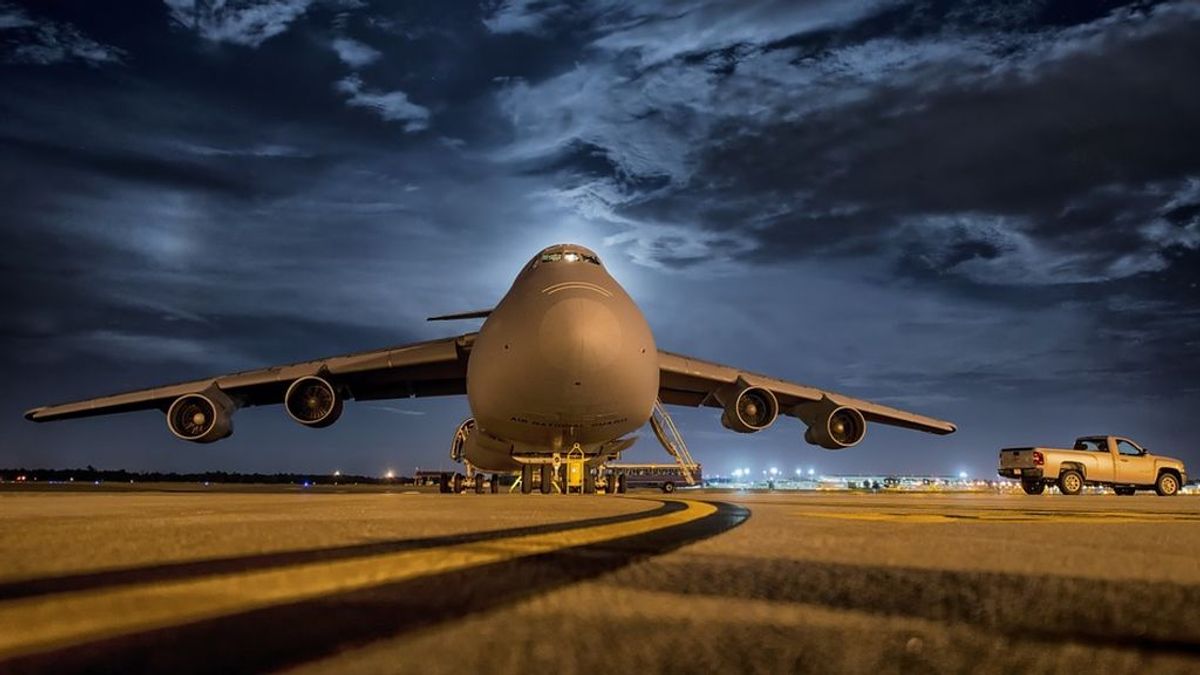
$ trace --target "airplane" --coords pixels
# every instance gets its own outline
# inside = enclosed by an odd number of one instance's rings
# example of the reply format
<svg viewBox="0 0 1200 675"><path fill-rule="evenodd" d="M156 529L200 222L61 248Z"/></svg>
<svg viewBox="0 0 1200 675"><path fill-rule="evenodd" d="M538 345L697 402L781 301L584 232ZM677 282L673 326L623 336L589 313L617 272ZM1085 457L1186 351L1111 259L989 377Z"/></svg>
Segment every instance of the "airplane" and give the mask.
<svg viewBox="0 0 1200 675"><path fill-rule="evenodd" d="M544 493L564 453L581 454L592 469L618 456L636 440L628 436L646 424L661 404L722 409L721 424L737 433L755 433L768 427L782 414L806 424L806 442L832 451L857 445L865 436L867 421L938 434L954 433L952 423L824 390L658 349L648 323L639 308L591 250L577 244L558 244L541 250L520 270L508 292L493 309L430 317L431 322L483 318L479 331L435 340L241 372L28 410L26 419L41 422L150 409L164 411L169 431L182 440L206 444L231 436L233 412L243 407L280 404L294 421L311 428L328 427L339 419L345 402L465 394L472 414L455 432L451 453L475 472L521 473L522 492L531 491L533 467L540 467Z"/></svg>

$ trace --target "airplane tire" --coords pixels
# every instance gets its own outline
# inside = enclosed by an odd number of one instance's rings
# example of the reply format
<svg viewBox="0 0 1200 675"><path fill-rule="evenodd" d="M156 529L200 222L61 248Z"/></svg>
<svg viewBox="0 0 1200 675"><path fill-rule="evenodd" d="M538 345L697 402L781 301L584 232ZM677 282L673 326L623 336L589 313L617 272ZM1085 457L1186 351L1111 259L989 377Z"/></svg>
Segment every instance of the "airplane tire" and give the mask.
<svg viewBox="0 0 1200 675"><path fill-rule="evenodd" d="M463 477L461 474L455 473L452 480L452 486L453 484L452 492L455 494L461 494L463 490Z"/></svg>
<svg viewBox="0 0 1200 675"><path fill-rule="evenodd" d="M1029 495L1039 495L1044 493L1045 487L1045 483L1039 480L1040 481L1022 481L1022 487L1025 493Z"/></svg>
<svg viewBox="0 0 1200 675"><path fill-rule="evenodd" d="M617 474L616 478L617 490L617 494L625 494L627 490L627 483L625 474Z"/></svg>
<svg viewBox="0 0 1200 675"><path fill-rule="evenodd" d="M450 492L449 477L448 475L443 473L439 477L439 493L446 494Z"/></svg>
<svg viewBox="0 0 1200 675"><path fill-rule="evenodd" d="M1173 496L1177 494L1179 490L1179 480L1173 473L1164 472L1159 475L1155 485L1156 493L1160 496Z"/></svg>
<svg viewBox="0 0 1200 675"><path fill-rule="evenodd" d="M522 494L531 494L533 487L533 467L529 464L523 464L521 471L521 490Z"/></svg>
<svg viewBox="0 0 1200 675"><path fill-rule="evenodd" d="M1084 480L1082 475L1079 471L1072 469L1061 472L1058 481L1058 486L1061 493L1065 495L1077 495L1081 493L1084 484Z"/></svg>
<svg viewBox="0 0 1200 675"><path fill-rule="evenodd" d="M499 491L499 474L492 474L491 478L490 487L490 492L493 494L497 494Z"/></svg>
<svg viewBox="0 0 1200 675"><path fill-rule="evenodd" d="M1135 494L1135 488L1131 487L1114 487L1114 491L1116 495L1123 496L1129 496Z"/></svg>
<svg viewBox="0 0 1200 675"><path fill-rule="evenodd" d="M540 480L540 490L542 494L551 494L552 490L554 473L552 465L548 463L541 464Z"/></svg>
<svg viewBox="0 0 1200 675"><path fill-rule="evenodd" d="M474 484L476 494L484 494L485 490L485 478L483 474L476 473Z"/></svg>

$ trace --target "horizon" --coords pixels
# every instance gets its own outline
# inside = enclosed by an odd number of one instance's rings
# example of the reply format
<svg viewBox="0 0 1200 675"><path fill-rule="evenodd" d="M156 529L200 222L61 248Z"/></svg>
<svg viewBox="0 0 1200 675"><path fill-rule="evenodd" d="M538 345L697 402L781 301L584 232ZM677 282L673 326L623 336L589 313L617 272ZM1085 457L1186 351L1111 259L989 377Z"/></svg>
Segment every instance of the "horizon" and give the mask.
<svg viewBox="0 0 1200 675"><path fill-rule="evenodd" d="M551 6L526 2L437 5L326 0L265 0L254 14L186 2L138 0L113 7L76 1L0 5L0 233L0 260L10 287L0 345L10 379L0 410L0 465L126 465L144 471L284 471L321 465L364 474L404 466L452 467L448 451L456 427L469 413L465 397L353 402L328 430L301 429L277 406L239 410L233 437L207 447L174 440L158 412L32 425L20 415L35 406L467 332L479 323L428 324L425 317L492 307L535 251L564 239L592 248L646 314L659 347L949 420L960 430L941 438L872 423L859 446L832 453L805 444L803 424L783 417L763 432L741 436L720 427L720 411L670 408L692 453L704 467L819 467L831 474L881 471L993 477L1000 447L1067 444L1078 435L1128 436L1154 452L1200 465L1200 358L1200 91L1191 84L1200 55L1200 5L1191 2L987 3L932 7L922 2L689 4L686 12L658 3ZM667 461L648 428L622 461Z"/></svg>

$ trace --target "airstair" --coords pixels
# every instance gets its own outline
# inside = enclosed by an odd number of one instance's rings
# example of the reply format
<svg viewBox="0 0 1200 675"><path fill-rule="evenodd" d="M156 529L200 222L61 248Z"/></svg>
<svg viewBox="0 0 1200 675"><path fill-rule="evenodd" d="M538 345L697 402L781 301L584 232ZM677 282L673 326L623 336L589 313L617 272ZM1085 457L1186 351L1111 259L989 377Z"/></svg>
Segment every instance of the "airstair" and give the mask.
<svg viewBox="0 0 1200 675"><path fill-rule="evenodd" d="M697 465L687 448L685 443L679 431L660 399L656 399L652 411L650 423L655 435L662 446L677 462L688 485L693 485L697 484L696 473Z"/></svg>

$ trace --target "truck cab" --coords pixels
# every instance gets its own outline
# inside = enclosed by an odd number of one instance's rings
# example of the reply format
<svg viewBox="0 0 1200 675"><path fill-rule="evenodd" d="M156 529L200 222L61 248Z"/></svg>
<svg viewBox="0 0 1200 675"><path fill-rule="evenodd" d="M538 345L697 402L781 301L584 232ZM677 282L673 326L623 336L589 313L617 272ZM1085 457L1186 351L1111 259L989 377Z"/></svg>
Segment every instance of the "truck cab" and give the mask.
<svg viewBox="0 0 1200 675"><path fill-rule="evenodd" d="M1004 448L1000 451L998 472L1001 476L1019 479L1026 494L1041 494L1047 485L1056 485L1063 494L1074 495L1080 493L1085 485L1111 486L1118 495L1130 495L1139 489L1154 489L1159 495L1168 496L1176 494L1187 479L1184 463L1177 459L1153 454L1131 439L1117 436L1084 436L1077 439L1071 448L1033 447Z"/></svg>

